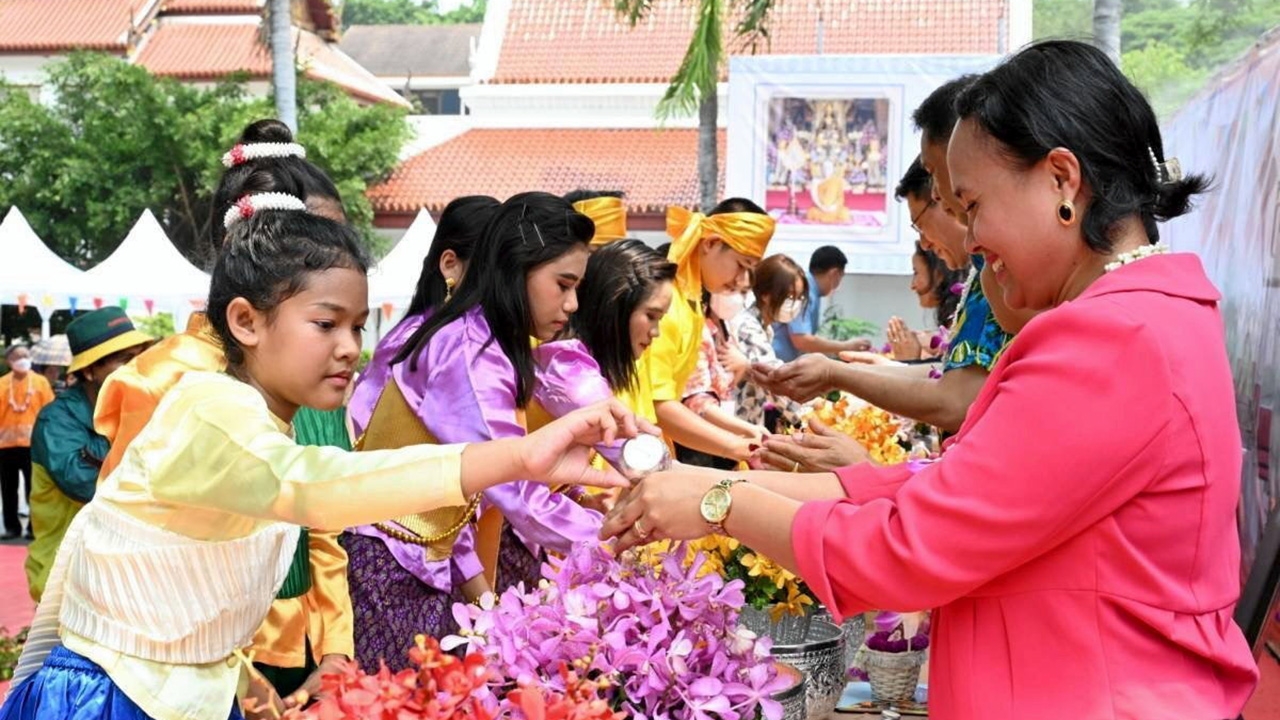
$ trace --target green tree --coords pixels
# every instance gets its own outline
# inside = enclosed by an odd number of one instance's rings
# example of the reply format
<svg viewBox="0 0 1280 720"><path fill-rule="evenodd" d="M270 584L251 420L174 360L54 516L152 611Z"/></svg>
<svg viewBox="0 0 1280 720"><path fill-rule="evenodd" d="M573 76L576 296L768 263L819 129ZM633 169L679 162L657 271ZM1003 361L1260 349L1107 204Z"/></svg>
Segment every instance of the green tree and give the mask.
<svg viewBox="0 0 1280 720"><path fill-rule="evenodd" d="M342 9L343 26L399 24L447 24L478 23L483 21L486 8L486 0L473 0L449 12L441 13L435 0L347 0Z"/></svg>
<svg viewBox="0 0 1280 720"><path fill-rule="evenodd" d="M342 19L344 27L355 25L414 24L422 24L425 16L424 3L413 0L346 0L342 7Z"/></svg>
<svg viewBox="0 0 1280 720"><path fill-rule="evenodd" d="M699 193L702 209L708 210L717 203L718 177L718 152L716 140L716 124L718 113L717 83L726 60L724 27L730 12L739 19L734 27L734 41L755 50L759 44L768 40L768 21L774 0L686 0L697 3L697 23L681 64L658 105L657 112L660 119L697 114L699 119L697 171L699 180ZM615 10L634 27L651 12L654 0L614 0Z"/></svg>
<svg viewBox="0 0 1280 720"><path fill-rule="evenodd" d="M1280 23L1280 0L1124 0L1122 4L1121 35L1121 68L1151 99L1159 116L1166 117L1192 96L1218 68L1240 56L1263 33ZM1033 15L1034 36L1038 39L1056 37L1083 39L1090 37L1093 0L1036 0Z"/></svg>
<svg viewBox="0 0 1280 720"><path fill-rule="evenodd" d="M270 99L248 96L242 78L202 90L165 78L154 78L144 69L105 54L79 53L50 68L47 85L53 101L36 103L25 88L0 86L0 210L20 206L35 231L61 256L80 267L91 267L115 249L144 209L151 208L181 253L199 265L209 263L213 224L212 193L223 170L219 159L249 121L273 115ZM372 210L364 193L368 185L388 175L409 132L402 109L379 106L364 108L331 85L302 80L298 89L300 141L309 147L309 157L330 174L341 191L351 220L372 240Z"/></svg>

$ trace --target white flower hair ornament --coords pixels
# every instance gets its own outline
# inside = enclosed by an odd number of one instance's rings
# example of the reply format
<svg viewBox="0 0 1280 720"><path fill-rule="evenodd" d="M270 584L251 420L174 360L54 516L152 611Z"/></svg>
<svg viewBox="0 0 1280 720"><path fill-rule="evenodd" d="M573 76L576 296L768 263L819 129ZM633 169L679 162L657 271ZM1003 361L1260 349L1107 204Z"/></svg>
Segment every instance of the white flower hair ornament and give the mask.
<svg viewBox="0 0 1280 720"><path fill-rule="evenodd" d="M295 196L284 193L261 193L240 197L226 212L224 216L224 226L228 231L239 221L252 217L257 211L269 210L307 211L304 201Z"/></svg>
<svg viewBox="0 0 1280 720"><path fill-rule="evenodd" d="M221 157L222 162L225 167L229 168L237 166L245 162L262 158L295 157L306 159L306 149L298 143L267 142L263 143L237 144Z"/></svg>

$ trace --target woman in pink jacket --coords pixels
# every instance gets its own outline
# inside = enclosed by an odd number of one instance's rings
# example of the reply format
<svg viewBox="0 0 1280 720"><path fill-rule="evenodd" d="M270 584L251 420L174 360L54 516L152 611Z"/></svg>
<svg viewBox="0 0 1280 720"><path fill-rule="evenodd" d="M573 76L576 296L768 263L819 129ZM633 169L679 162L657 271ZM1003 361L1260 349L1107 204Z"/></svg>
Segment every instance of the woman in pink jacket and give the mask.
<svg viewBox="0 0 1280 720"><path fill-rule="evenodd" d="M800 573L837 617L879 608L934 609L929 715L937 720L1004 718L1047 720L1235 719L1255 686L1258 668L1232 614L1239 592L1240 553L1235 519L1242 451L1217 293L1194 255L1171 254L1158 241L1157 222L1181 215L1206 183L1166 160L1156 120L1148 103L1101 52L1078 42L1046 42L1023 50L974 82L958 99L960 118L947 157L955 194L969 215L968 250L984 256L1011 307L1048 310L1031 321L1007 349L940 461L924 467L849 466L833 475L672 473L651 476L614 509L604 529L626 546L657 537L692 538L706 533L709 524ZM823 377L778 379L759 370L763 384L800 396L824 385Z"/></svg>

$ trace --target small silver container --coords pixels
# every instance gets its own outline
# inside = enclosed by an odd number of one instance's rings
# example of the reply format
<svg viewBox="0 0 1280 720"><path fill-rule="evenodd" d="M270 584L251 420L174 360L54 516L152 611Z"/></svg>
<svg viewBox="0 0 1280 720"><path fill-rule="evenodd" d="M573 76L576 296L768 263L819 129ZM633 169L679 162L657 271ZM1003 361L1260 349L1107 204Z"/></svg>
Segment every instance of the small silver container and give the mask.
<svg viewBox="0 0 1280 720"><path fill-rule="evenodd" d="M668 446L657 435L641 434L624 442L621 447L619 471L634 483L653 473L670 469L672 461Z"/></svg>

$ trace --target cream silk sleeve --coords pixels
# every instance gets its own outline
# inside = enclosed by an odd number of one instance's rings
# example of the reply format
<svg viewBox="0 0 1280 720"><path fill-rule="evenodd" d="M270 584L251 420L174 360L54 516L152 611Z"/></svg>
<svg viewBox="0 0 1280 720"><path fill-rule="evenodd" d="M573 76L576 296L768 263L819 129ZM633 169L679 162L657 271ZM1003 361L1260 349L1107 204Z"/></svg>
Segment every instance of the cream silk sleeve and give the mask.
<svg viewBox="0 0 1280 720"><path fill-rule="evenodd" d="M284 521L313 528L334 530L447 506L465 505L460 482L461 446L420 445L401 449L352 453L329 447L299 446L282 429L257 391L225 376L199 372L185 377L161 404L154 433L145 431L137 453L156 453L150 476L150 491L156 499L170 503L212 509L260 519Z"/></svg>

